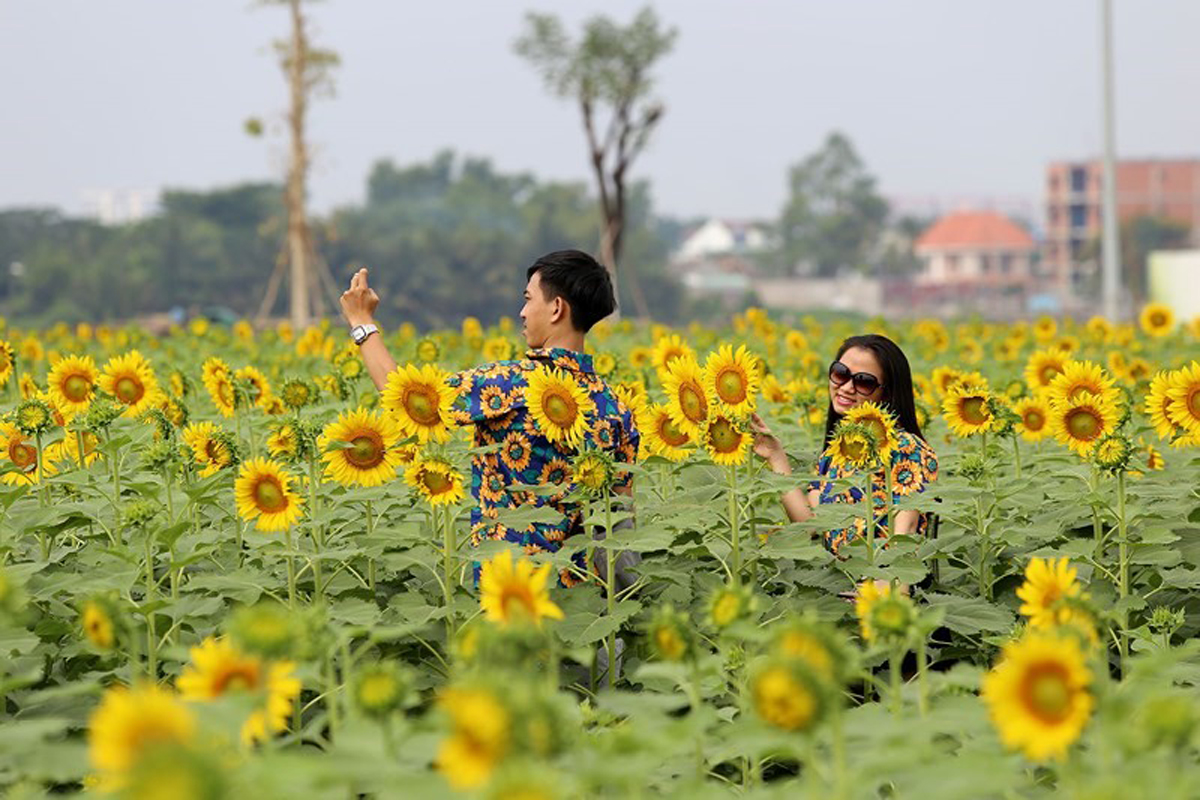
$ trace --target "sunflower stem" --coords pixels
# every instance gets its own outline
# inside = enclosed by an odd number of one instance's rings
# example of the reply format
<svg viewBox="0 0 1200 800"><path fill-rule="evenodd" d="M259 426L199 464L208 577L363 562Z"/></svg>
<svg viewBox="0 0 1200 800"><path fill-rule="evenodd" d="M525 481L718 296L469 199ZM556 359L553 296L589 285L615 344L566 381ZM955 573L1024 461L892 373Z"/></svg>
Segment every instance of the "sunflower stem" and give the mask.
<svg viewBox="0 0 1200 800"><path fill-rule="evenodd" d="M293 539L290 524L285 529L285 544L287 549L286 558L288 577L288 595L290 608L296 608L296 579L295 562L293 552Z"/></svg>
<svg viewBox="0 0 1200 800"><path fill-rule="evenodd" d="M311 519L310 532L313 540L314 552L313 566L314 588L314 594L316 598L323 599L325 589L322 578L321 553L324 545L323 536L323 530L318 520L319 503L318 482L319 477L317 460L314 453L310 452L308 456L309 476L309 503Z"/></svg>
<svg viewBox="0 0 1200 800"><path fill-rule="evenodd" d="M1015 471L1015 477L1019 479L1022 477L1022 466L1019 441L1019 436L1014 432L1012 436Z"/></svg>
<svg viewBox="0 0 1200 800"><path fill-rule="evenodd" d="M873 475L869 468L864 471L866 479L862 500L866 508L865 515L865 536L867 544L867 552L868 564L873 565L875 553L875 530L872 493L873 485ZM851 500L853 494L849 492Z"/></svg>
<svg viewBox="0 0 1200 800"><path fill-rule="evenodd" d="M886 523L885 532L887 541L890 541L893 533L895 521L894 494L894 486L892 469L890 464L884 466L885 490L885 511Z"/></svg>
<svg viewBox="0 0 1200 800"><path fill-rule="evenodd" d="M890 688L889 697L891 710L894 715L899 716L902 711L902 687L901 664L904 652L899 648L894 648L889 657Z"/></svg>
<svg viewBox="0 0 1200 800"><path fill-rule="evenodd" d="M149 530L145 530L145 596L144 601L148 607L153 601L155 595L153 534ZM147 671L152 681L157 681L157 642L155 618L153 609L148 608L146 613L147 631Z"/></svg>
<svg viewBox="0 0 1200 800"><path fill-rule="evenodd" d="M604 550L606 558L606 568L605 587L608 617L615 618L616 604L615 563L614 552L610 542L613 535L611 503L611 493L606 490L604 494L605 529ZM608 659L607 676L608 687L614 688L616 684L616 630L608 634L606 643Z"/></svg>
<svg viewBox="0 0 1200 800"><path fill-rule="evenodd" d="M735 588L740 588L742 581L742 564L740 546L740 529L738 517L737 483L737 470L736 465L731 465L728 470L729 482L728 505L728 511L731 536L732 559L733 563L731 573L732 580Z"/></svg>
<svg viewBox="0 0 1200 800"><path fill-rule="evenodd" d="M372 602L376 602L376 564L373 556L368 555L367 560L368 587ZM371 540L374 534L375 520L372 503L370 500L366 500L365 505L366 525L367 539Z"/></svg>
<svg viewBox="0 0 1200 800"><path fill-rule="evenodd" d="M456 547L453 515L450 509L446 508L441 513L441 523L443 542L443 581L444 603L446 614L446 631L447 639L446 644L448 648L453 640L456 629L453 608L453 600L456 587L453 561L457 547ZM438 524L438 513L437 506L431 506L435 529Z"/></svg>
<svg viewBox="0 0 1200 800"><path fill-rule="evenodd" d="M1122 601L1129 595L1129 562L1126 509L1125 470L1121 469L1117 474L1117 495L1118 507L1117 511L1119 554L1118 593ZM1126 665L1129 647L1128 626L1128 608L1122 604L1119 616L1119 659L1120 673L1123 678L1126 674Z"/></svg>

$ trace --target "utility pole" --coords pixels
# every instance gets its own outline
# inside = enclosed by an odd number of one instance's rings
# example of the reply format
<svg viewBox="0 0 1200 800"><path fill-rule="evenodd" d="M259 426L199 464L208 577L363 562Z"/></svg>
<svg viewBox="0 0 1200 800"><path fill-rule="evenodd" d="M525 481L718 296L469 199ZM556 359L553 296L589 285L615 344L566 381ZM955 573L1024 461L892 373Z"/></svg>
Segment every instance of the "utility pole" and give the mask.
<svg viewBox="0 0 1200 800"><path fill-rule="evenodd" d="M1100 0L1101 24L1103 133L1102 256L1102 296L1104 317L1116 321L1120 312L1119 295L1121 287L1119 225L1117 210L1117 183L1115 157L1115 123L1112 46L1112 0Z"/></svg>

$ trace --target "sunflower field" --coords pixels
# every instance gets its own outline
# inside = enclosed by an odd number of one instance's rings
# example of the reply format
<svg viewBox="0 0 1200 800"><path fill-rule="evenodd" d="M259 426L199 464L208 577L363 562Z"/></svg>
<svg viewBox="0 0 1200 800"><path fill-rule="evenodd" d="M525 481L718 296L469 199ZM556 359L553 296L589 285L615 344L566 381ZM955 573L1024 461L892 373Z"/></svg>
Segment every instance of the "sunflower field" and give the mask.
<svg viewBox="0 0 1200 800"><path fill-rule="evenodd" d="M480 488L576 502L610 537L573 536L553 555L469 537L471 431L449 425L452 372L524 352L513 321L421 333L406 325L383 335L401 365L379 393L340 326L261 329L196 323L157 339L138 329L59 325L41 332L0 327L0 790L19 798L87 792L128 798L447 797L525 798L770 796L835 798L1196 797L1200 774L1200 320L1178 325L1165 307L1148 307L1135 323L1052 321L1011 324L779 319L753 308L720 327L603 323L588 336L595 367L639 421L638 462L624 466L587 447L537 485ZM905 350L914 372L918 416L938 478L922 488L871 511L849 502L822 504L809 521L789 523L779 496L814 479L828 403L827 368L844 337L869 331L888 335ZM838 490L868 482L895 446L895 419L870 405L836 430L829 450L839 467ZM577 443L590 426L585 396L550 371L529 381L546 435ZM791 455L792 476L775 475L753 452L752 413L766 421ZM550 508L529 503L493 512L497 521L518 530L545 520ZM928 515L923 535L889 534L896 515L911 509ZM831 554L820 533L848 527L868 532ZM632 473L631 494L611 491L621 471Z"/></svg>

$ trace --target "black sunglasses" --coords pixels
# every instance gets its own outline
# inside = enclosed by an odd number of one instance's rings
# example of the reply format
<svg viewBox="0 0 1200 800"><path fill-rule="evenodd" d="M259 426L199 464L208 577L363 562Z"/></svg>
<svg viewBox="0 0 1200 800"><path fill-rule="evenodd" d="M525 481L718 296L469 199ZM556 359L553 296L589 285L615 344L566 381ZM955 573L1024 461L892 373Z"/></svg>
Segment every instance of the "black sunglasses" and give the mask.
<svg viewBox="0 0 1200 800"><path fill-rule="evenodd" d="M870 395L881 386L880 380L876 376L864 372L852 373L849 367L836 359L829 367L829 379L837 386L841 386L849 381L853 381L853 387L857 393L864 395Z"/></svg>

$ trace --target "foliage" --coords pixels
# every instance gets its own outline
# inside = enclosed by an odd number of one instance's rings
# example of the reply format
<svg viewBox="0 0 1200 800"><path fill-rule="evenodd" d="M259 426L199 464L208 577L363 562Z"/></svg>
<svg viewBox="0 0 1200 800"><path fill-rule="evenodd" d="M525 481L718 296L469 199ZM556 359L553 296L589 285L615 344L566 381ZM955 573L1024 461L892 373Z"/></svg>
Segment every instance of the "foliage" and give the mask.
<svg viewBox="0 0 1200 800"><path fill-rule="evenodd" d="M887 203L877 192L874 178L870 176L849 139L841 133L835 132L829 135L820 149L792 167L789 178L789 198L782 212L779 223L783 264L786 271L801 268L823 277L829 277L841 270L863 268L873 256L877 238L889 213Z"/></svg>
<svg viewBox="0 0 1200 800"><path fill-rule="evenodd" d="M5 442L0 448L0 788L18 796L170 787L180 797L356 795L442 797L457 789L489 796L698 796L973 797L1138 795L1187 798L1200 780L1200 615L1200 467L1195 438L1200 418L1200 323L1142 335L1128 324L869 324L902 345L914 367L922 428L939 461L937 481L884 507L877 539L855 539L833 556L810 535L850 525L865 511L847 502L822 505L808 522L786 523L778 496L809 480L823 431L828 353L857 328L844 319L779 321L753 309L723 328L600 324L589 345L614 361L610 379L631 404L665 399L652 345L666 365L711 353L712 414L726 413L731 376L762 391L755 406L794 457L795 475L778 476L750 457L720 464L693 441L678 461L646 453L635 466L632 504L612 506L602 490L523 485L520 492L571 491L606 537L576 536L553 555L465 537L469 500L433 504L398 463L383 485L326 479L316 437L365 473L384 457L466 471L467 441L405 441L361 418L349 431L345 411L383 405L339 333L196 324L156 338L137 328L3 329L17 360L3 381ZM48 381L54 359L77 353L114 372L134 348L143 351L164 394L161 407L144 418L120 417L100 393L88 412L47 425L15 412ZM1069 420L1055 439L1023 439L1005 409L1016 396L1045 397L1049 414L1064 413L1084 383L1123 412L1113 435L1134 450L1079 455L1069 440L1090 434L1086 419ZM478 364L486 340L514 340L512 319L425 332L403 326L385 335L402 362L432 343L445 370ZM985 393L992 423L959 438L933 408L958 385ZM171 404L221 431L244 461L212 465ZM259 395L224 414L208 391L254 365ZM1065 356L1045 395L1020 379L1028 365L1047 365L1047 347ZM250 506L276 514L292 494L301 514L277 530L254 530ZM894 533L895 516L915 509L938 515L927 538ZM545 507L504 510L498 520L517 529L544 520ZM272 402L279 388L320 386L296 411ZM603 549L608 570L584 571L569 556ZM238 510L238 470L260 474ZM276 435L286 425L309 446L282 448ZM1004 358L967 360L967 342ZM586 580L570 589L552 584L564 572Z"/></svg>

